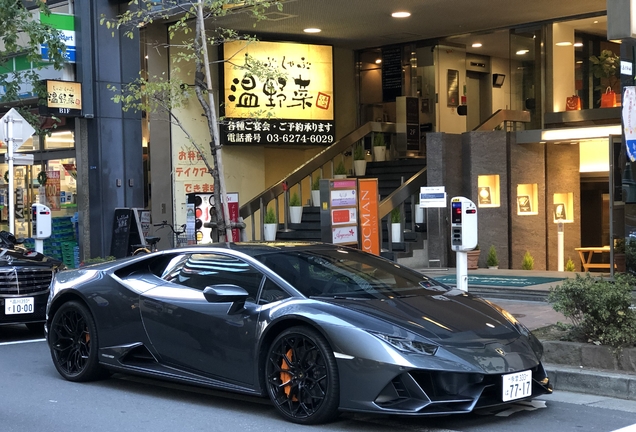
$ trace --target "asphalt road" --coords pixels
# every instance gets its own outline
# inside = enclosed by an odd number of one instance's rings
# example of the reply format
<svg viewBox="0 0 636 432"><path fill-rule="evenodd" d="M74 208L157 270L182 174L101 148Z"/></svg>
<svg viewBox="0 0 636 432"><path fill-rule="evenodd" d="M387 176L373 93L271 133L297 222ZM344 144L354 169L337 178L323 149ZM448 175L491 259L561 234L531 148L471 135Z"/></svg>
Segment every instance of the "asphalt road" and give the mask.
<svg viewBox="0 0 636 432"><path fill-rule="evenodd" d="M22 326L0 327L0 365L1 375L0 432L113 432L240 431L281 432L302 430L383 432L500 431L552 431L556 432L579 431L636 431L636 402L561 392L529 402L515 404L494 412L483 412L467 415L432 418L401 418L352 414L343 414L338 421L327 425L302 427L287 422L278 417L271 405L265 400L121 375L116 375L105 381L83 384L70 383L62 379L53 367L47 346L40 334L30 332Z"/></svg>

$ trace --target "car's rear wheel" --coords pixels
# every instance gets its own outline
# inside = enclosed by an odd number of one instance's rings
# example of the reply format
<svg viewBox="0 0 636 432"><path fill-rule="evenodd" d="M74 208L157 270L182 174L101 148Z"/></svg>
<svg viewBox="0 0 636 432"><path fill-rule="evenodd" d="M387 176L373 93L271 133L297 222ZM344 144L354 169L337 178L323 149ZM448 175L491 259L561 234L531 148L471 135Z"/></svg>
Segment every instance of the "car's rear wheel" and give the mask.
<svg viewBox="0 0 636 432"><path fill-rule="evenodd" d="M98 364L98 340L96 326L93 318L87 307L78 301L71 301L62 305L55 313L52 320L48 337L48 341L54 365L60 374L67 380L78 382L89 381L108 377L108 371Z"/></svg>
<svg viewBox="0 0 636 432"><path fill-rule="evenodd" d="M324 337L309 327L294 327L286 330L276 337L269 349L266 366L266 374L268 394L275 406L283 417L293 422L303 424L315 424L327 422L337 417L339 402L339 383L337 366L333 353Z"/></svg>

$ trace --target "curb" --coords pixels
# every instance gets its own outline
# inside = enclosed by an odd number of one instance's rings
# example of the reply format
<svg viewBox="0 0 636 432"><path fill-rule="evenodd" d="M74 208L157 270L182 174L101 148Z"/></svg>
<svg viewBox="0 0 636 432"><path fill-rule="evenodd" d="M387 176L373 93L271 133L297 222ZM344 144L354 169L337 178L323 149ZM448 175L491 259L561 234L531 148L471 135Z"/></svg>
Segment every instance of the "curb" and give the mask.
<svg viewBox="0 0 636 432"><path fill-rule="evenodd" d="M577 368L553 364L543 364L546 371L555 390L590 394L630 400L636 400L636 375L621 373L610 372L601 370Z"/></svg>

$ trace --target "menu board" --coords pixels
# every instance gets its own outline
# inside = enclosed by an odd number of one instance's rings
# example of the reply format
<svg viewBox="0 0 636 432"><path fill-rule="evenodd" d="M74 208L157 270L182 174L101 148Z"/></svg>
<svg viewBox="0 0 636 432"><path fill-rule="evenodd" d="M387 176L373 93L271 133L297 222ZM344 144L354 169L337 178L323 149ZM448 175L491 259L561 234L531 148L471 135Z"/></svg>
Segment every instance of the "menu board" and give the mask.
<svg viewBox="0 0 636 432"><path fill-rule="evenodd" d="M322 240L333 244L352 245L358 245L358 200L357 179L339 179L337 180L321 180L321 195L329 198L323 204L321 211L321 218Z"/></svg>

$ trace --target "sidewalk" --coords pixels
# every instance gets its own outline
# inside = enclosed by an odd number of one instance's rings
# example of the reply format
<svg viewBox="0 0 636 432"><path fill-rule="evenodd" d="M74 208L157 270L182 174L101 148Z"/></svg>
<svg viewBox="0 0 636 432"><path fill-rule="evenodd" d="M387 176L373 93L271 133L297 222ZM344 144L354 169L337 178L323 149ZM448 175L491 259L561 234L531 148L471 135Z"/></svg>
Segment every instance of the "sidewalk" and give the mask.
<svg viewBox="0 0 636 432"><path fill-rule="evenodd" d="M573 277L578 273L570 272L478 269L468 271L468 292L492 301L507 310L529 329L533 330L560 322L569 322L563 315L555 311L546 300L550 287L557 286L564 278ZM568 365L545 363L544 365L556 390L584 393L632 400L636 400L636 374L599 369L587 368L579 364ZM456 269L426 269L417 270L450 286L455 286L454 279ZM543 361L560 356L570 356L573 348L563 343L564 347L559 347L560 342L550 342ZM603 364L612 360L601 358L589 359L594 364ZM594 273L594 275L609 277L609 274ZM588 356L598 355L587 353ZM582 277L585 273L579 273Z"/></svg>

